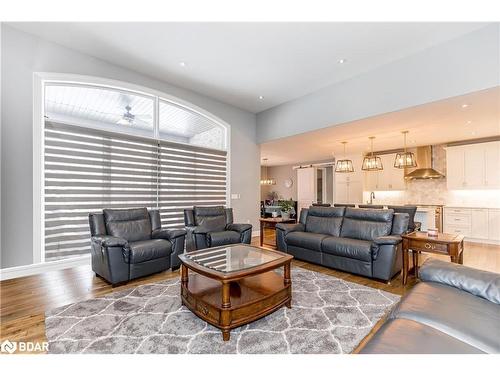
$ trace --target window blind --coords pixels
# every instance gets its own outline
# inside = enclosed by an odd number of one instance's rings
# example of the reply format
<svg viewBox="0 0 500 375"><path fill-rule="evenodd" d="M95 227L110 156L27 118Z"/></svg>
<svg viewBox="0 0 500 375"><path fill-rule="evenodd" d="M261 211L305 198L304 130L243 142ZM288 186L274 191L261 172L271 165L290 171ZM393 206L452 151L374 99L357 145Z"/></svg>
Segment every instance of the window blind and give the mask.
<svg viewBox="0 0 500 375"><path fill-rule="evenodd" d="M197 205L226 205L226 152L200 147L97 130L46 120L44 134L44 186L45 260L49 261L79 256L90 252L90 234L87 215L92 212L101 212L103 208L131 208L136 207L159 208L163 226L167 228L183 227L183 209Z"/></svg>

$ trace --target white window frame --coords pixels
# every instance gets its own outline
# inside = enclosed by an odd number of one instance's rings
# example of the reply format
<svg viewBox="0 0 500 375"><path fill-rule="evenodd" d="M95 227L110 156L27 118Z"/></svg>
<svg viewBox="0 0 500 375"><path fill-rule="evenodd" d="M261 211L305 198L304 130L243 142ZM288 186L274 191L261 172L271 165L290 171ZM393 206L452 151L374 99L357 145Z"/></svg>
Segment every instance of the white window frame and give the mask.
<svg viewBox="0 0 500 375"><path fill-rule="evenodd" d="M152 97L154 104L153 124L154 134L150 137L141 137L149 139L160 140L158 132L159 118L159 101L163 100L185 108L207 118L223 128L225 132L224 149L227 153L226 176L226 205L231 208L231 125L209 112L191 103L160 91L122 81L92 76L43 72L35 72L33 78L33 202L33 263L45 263L44 235L45 231L43 214L45 210L44 203L45 199L44 192L44 149L45 103L44 93L46 84L84 85L88 87L105 88L115 90L120 90L144 96ZM70 267L74 264L81 264L83 258L89 258L88 254L63 262L65 268ZM85 126L91 129L93 126Z"/></svg>

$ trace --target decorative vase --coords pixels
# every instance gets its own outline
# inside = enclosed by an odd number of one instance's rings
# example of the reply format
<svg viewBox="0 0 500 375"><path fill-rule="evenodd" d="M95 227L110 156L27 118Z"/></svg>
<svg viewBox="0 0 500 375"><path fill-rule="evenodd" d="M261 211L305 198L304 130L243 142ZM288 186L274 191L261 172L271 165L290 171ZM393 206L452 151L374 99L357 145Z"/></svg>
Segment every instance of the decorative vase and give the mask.
<svg viewBox="0 0 500 375"><path fill-rule="evenodd" d="M290 218L290 212L283 212L282 210L281 215L282 219L285 220L289 220Z"/></svg>

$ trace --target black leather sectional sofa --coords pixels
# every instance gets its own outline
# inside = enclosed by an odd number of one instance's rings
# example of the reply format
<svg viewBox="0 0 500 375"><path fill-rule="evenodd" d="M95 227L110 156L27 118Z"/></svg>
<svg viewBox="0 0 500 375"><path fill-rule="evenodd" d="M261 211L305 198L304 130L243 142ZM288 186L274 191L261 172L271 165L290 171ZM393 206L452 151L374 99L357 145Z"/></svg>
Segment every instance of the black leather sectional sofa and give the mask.
<svg viewBox="0 0 500 375"><path fill-rule="evenodd" d="M390 313L386 321L368 342L358 352L365 354L403 354L500 353L500 274L483 271L452 263L430 258L424 262L419 273L421 281L407 294L400 301Z"/></svg>
<svg viewBox="0 0 500 375"><path fill-rule="evenodd" d="M280 224L276 225L277 245L278 249L291 254L298 259L349 272L365 276L388 281L401 270L402 259L401 252L401 235L407 231L408 225L408 214L395 214L393 210L367 209L361 209L346 207L311 207L301 211L299 223L295 224Z"/></svg>

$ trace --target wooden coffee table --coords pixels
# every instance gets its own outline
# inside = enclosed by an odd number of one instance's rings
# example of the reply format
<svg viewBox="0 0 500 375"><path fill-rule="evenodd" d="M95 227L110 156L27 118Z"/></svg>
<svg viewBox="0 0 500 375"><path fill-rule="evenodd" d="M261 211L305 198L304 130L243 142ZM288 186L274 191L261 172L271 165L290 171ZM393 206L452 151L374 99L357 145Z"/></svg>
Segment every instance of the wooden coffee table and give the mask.
<svg viewBox="0 0 500 375"><path fill-rule="evenodd" d="M406 285L409 271L409 250L412 250L415 276L418 277L418 254L422 252L431 253L450 256L452 262L456 263L463 264L464 236L459 234L452 234L440 233L436 236L430 236L425 232L416 231L411 233L402 235L403 242L402 245L403 265L402 270L402 279L403 285Z"/></svg>
<svg viewBox="0 0 500 375"><path fill-rule="evenodd" d="M291 285L290 264L293 257L285 253L242 244L238 244L193 251L180 255L181 265L181 295L182 303L200 318L212 325L221 328L224 342L229 340L231 329L251 322L270 314L284 305L291 308ZM273 271L284 266L283 276Z"/></svg>

